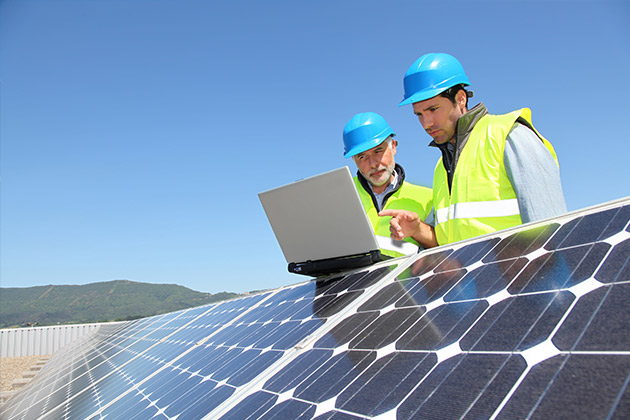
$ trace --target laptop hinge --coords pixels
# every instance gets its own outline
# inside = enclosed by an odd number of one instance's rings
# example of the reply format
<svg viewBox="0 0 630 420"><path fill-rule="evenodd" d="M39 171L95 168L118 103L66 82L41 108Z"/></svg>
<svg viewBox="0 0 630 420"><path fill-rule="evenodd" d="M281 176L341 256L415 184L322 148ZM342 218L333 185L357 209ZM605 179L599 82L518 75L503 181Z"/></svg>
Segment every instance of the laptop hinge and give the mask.
<svg viewBox="0 0 630 420"><path fill-rule="evenodd" d="M288 271L292 273L313 276L320 276L370 265L383 260L380 250L375 250L367 253L319 260L314 261L310 260L298 263L289 263L288 267Z"/></svg>

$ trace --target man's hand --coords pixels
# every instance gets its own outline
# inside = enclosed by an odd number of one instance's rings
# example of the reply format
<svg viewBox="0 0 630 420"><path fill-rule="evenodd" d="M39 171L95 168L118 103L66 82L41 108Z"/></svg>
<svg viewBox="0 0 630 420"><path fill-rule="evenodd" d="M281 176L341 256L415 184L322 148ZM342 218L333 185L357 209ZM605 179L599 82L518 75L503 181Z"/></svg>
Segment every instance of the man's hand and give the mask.
<svg viewBox="0 0 630 420"><path fill-rule="evenodd" d="M378 214L382 217L391 216L390 225L390 229L391 237L396 240L402 240L410 236L426 249L427 248L438 246L433 227L421 221L417 213L405 210L384 210Z"/></svg>
<svg viewBox="0 0 630 420"><path fill-rule="evenodd" d="M412 237L420 232L420 221L417 213L405 210L384 210L379 213L379 216L391 216L390 227L391 237L396 240L402 240L408 237Z"/></svg>

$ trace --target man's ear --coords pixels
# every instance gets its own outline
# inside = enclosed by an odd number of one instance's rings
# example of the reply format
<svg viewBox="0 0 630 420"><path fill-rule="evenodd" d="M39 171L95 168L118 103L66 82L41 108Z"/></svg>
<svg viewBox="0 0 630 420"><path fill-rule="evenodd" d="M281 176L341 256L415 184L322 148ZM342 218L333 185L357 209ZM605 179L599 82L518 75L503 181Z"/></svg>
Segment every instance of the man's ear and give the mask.
<svg viewBox="0 0 630 420"><path fill-rule="evenodd" d="M464 90L460 90L456 93L455 97L455 101L460 110L465 110L467 105L467 95L465 91Z"/></svg>

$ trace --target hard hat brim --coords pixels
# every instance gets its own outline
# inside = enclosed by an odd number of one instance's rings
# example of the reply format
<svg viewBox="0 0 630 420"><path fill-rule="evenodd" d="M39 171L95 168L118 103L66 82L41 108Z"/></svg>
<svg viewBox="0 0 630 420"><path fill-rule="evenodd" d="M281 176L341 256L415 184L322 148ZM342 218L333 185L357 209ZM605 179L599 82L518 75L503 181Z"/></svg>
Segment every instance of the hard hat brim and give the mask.
<svg viewBox="0 0 630 420"><path fill-rule="evenodd" d="M411 104L432 98L438 95L449 88L441 88L439 89L431 89L426 91L418 92L406 99L400 102L398 106L402 106L406 105Z"/></svg>
<svg viewBox="0 0 630 420"><path fill-rule="evenodd" d="M375 139L369 142L364 142L357 145L344 154L344 158L348 158L364 152L378 146L384 142L390 137L394 137L396 135L393 133L382 139Z"/></svg>
<svg viewBox="0 0 630 420"><path fill-rule="evenodd" d="M412 95L408 98L400 102L398 106L402 106L406 105L411 104L432 98L438 95L447 90L451 87L460 84L468 87L469 83L457 83L450 86L430 89L423 90Z"/></svg>

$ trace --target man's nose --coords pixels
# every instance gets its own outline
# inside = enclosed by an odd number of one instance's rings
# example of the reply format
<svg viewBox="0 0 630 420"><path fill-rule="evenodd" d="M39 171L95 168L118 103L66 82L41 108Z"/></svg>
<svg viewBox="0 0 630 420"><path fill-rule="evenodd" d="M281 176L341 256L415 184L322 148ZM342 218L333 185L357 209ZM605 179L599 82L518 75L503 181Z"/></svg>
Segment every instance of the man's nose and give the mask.
<svg viewBox="0 0 630 420"><path fill-rule="evenodd" d="M425 130L429 128L433 125L433 123L432 119L426 116L418 116L419 121Z"/></svg>

